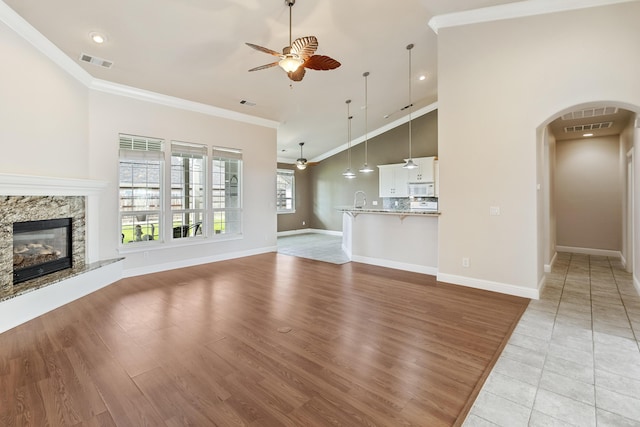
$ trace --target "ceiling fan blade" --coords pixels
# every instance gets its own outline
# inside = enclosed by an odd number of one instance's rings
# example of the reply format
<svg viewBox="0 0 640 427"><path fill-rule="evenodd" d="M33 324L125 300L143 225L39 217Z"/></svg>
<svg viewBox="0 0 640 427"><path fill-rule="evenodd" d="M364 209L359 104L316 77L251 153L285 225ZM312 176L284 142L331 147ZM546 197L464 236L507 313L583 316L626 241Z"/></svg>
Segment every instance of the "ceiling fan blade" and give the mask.
<svg viewBox="0 0 640 427"><path fill-rule="evenodd" d="M258 45L250 43L244 43L248 46L256 50L275 56L280 57L284 56L280 53L275 51Z"/></svg>
<svg viewBox="0 0 640 427"><path fill-rule="evenodd" d="M293 81L301 81L303 78L306 72L304 67L300 66L296 71L287 73L289 78Z"/></svg>
<svg viewBox="0 0 640 427"><path fill-rule="evenodd" d="M275 62L256 67L248 70L249 72L261 70L270 68L278 65L278 61Z"/></svg>
<svg viewBox="0 0 640 427"><path fill-rule="evenodd" d="M331 70L340 67L341 63L334 59L327 56L321 55L314 55L309 58L303 63L303 67L315 70Z"/></svg>
<svg viewBox="0 0 640 427"><path fill-rule="evenodd" d="M318 42L315 36L306 36L294 40L291 46L291 53L300 56L304 60L306 60L313 55L318 47Z"/></svg>

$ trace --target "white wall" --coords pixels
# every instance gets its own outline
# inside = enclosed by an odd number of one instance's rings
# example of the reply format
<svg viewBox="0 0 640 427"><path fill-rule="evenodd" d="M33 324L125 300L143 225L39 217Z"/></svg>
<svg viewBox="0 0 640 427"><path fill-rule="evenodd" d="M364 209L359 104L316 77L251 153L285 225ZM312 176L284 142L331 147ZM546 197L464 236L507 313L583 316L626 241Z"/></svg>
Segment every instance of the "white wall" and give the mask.
<svg viewBox="0 0 640 427"><path fill-rule="evenodd" d="M226 147L243 149L243 238L239 240L221 241L192 246L178 246L162 245L162 249L150 249L132 253L126 251L125 274L135 274L222 258L230 255L273 250L276 245L276 213L274 200L276 173L276 130L269 128L238 122L96 91L90 93L90 169L92 179L106 180L110 183L103 198L103 222L100 232L100 253L102 258L117 257L120 232L118 221L118 134L123 133L160 138L168 142L174 140Z"/></svg>
<svg viewBox="0 0 640 427"><path fill-rule="evenodd" d="M53 63L0 21L0 55L3 61L0 76L0 141L3 153L0 157L0 173L23 174L72 178L86 178L88 174L87 154L88 150L88 89Z"/></svg>
<svg viewBox="0 0 640 427"><path fill-rule="evenodd" d="M627 105L631 111L640 107L640 56L636 54L640 31L637 19L640 14L640 1L603 7L440 29L438 37L440 200L441 216L439 222L439 275L513 285L535 291L542 279L538 249L539 234L537 184L543 183L537 165L537 130L568 107L595 102L612 101ZM489 206L500 206L501 216L489 216ZM470 257L470 268L462 268L461 258Z"/></svg>

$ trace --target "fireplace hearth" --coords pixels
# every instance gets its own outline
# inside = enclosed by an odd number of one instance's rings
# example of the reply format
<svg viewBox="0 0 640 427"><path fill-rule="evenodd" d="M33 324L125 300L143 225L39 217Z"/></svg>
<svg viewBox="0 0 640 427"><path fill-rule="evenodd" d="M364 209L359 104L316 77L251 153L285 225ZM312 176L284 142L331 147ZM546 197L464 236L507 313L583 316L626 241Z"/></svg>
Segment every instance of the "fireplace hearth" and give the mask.
<svg viewBox="0 0 640 427"><path fill-rule="evenodd" d="M13 283L15 284L36 278L58 271L72 267L71 234L72 218L60 218L56 219L17 222L13 223Z"/></svg>

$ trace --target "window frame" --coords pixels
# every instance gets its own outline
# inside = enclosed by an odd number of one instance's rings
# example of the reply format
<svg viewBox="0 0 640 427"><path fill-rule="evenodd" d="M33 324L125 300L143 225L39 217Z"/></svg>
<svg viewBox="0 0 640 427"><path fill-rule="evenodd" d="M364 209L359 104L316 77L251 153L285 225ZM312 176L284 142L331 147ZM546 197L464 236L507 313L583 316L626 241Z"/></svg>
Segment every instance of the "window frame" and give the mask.
<svg viewBox="0 0 640 427"><path fill-rule="evenodd" d="M168 239L175 241L184 242L190 239L201 239L206 237L205 225L207 224L208 188L208 181L207 177L208 165L208 147L205 145L179 141L171 141L171 147L169 153L168 200L167 230L172 231L168 235ZM201 192L201 196L195 196L197 190L193 188L186 190L183 186L181 195L184 196L188 192L190 196L193 189L194 197L201 198L200 207L188 207L184 206L179 209L174 208L174 192L180 183L174 181L174 158L179 158L185 160L189 159L193 160L197 159L201 159L201 168L199 172L200 178ZM183 217L176 226L176 215ZM192 170L190 165L189 171L189 175L192 179L196 176L191 176ZM185 221L185 216L193 219ZM183 180L182 185L185 184Z"/></svg>
<svg viewBox="0 0 640 427"><path fill-rule="evenodd" d="M292 214L296 212L296 199L295 170L289 169L284 169L278 168L276 176L276 210L277 214ZM279 183L281 176L286 176L291 176L291 197L287 197L281 198L279 194L280 190ZM284 200L286 205L286 200L291 199L291 208L280 208L280 200Z"/></svg>
<svg viewBox="0 0 640 427"><path fill-rule="evenodd" d="M207 225L207 231L214 240L226 240L242 238L243 234L243 180L244 164L243 159L242 150L238 149L214 146L212 149L212 154L209 162L211 170L209 174L211 182L209 189L210 199L209 208L210 212L209 216L210 220ZM215 187L220 180L216 180L216 173L220 179L220 166L214 163L224 160L225 167L224 176L225 188ZM235 176L231 170L229 178L229 184L230 194L227 196L226 192L227 172L227 167L232 161L237 161L237 168ZM214 195L214 191L224 191L224 206L215 206L216 203L221 203L220 195ZM232 232L227 232L227 224L238 223L238 227ZM235 206L227 206L228 201L227 197L236 197ZM236 221L227 221L228 217L236 218ZM233 192L234 176L235 178L235 195ZM221 228L217 228L219 224Z"/></svg>

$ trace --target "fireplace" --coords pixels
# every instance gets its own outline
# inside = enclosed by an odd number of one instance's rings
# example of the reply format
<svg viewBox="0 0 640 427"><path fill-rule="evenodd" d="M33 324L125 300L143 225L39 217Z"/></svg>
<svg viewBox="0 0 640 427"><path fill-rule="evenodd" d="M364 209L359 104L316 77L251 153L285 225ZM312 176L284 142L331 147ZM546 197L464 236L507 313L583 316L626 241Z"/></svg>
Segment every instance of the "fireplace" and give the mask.
<svg viewBox="0 0 640 427"><path fill-rule="evenodd" d="M13 283L16 284L72 267L72 218L53 219L19 222L13 222Z"/></svg>

